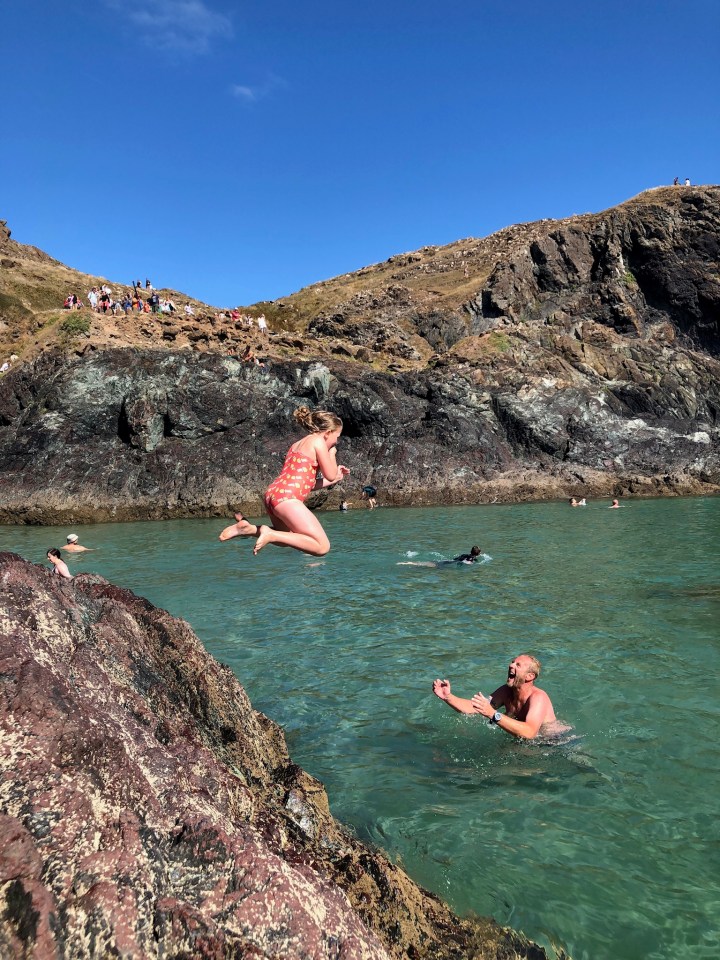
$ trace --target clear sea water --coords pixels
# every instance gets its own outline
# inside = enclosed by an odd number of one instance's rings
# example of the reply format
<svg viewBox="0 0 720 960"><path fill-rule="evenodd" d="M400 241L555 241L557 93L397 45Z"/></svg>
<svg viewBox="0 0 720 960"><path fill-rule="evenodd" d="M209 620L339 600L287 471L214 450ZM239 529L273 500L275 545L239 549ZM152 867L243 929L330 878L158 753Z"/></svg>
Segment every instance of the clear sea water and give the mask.
<svg viewBox="0 0 720 960"><path fill-rule="evenodd" d="M720 958L720 695L718 642L720 632L720 498L628 501L617 511L605 501L574 509L558 504L321 513L334 550L320 562L271 545L253 559L250 541L217 542L223 522L207 520L74 527L82 542L98 550L69 560L72 571L93 570L187 619L211 652L235 670L255 706L284 726L293 759L326 783L334 815L353 827L359 837L382 847L420 883L444 897L457 911L493 916L543 944L563 946L575 960L713 960ZM567 743L519 742L476 718L456 715L430 693L432 679L446 676L460 696L491 691L503 682L510 657L529 649L543 661L542 687L550 693L558 716L574 726ZM0 546L42 563L47 547L63 544L70 528L0 527ZM490 556L482 565L438 568L403 566L399 562L448 558L476 543Z"/></svg>

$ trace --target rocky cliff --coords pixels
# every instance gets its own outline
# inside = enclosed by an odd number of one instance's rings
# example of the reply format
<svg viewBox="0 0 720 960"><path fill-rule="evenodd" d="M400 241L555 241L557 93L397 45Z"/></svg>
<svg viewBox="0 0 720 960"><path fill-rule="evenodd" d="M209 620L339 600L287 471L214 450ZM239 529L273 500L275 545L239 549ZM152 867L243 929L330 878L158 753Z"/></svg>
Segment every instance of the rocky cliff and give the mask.
<svg viewBox="0 0 720 960"><path fill-rule="evenodd" d="M68 583L9 553L0 557L0 957L89 960L96 958L261 958L331 960L544 958L543 950L488 920L461 921L378 852L362 845L332 819L323 786L291 762L281 729L253 708L233 673L210 658L186 623L96 576L83 574Z"/></svg>
<svg viewBox="0 0 720 960"><path fill-rule="evenodd" d="M101 351L73 359L49 354L7 376L0 384L0 447L4 466L0 478L0 521L38 523L229 514L236 507L257 516L265 484L276 474L293 435L292 410L302 402L333 408L345 420L341 459L352 467L352 477L330 495L334 499L370 481L379 487L385 504L468 503L556 496L701 492L720 488L717 412L720 407L720 380L717 360L682 350L669 355L662 382L642 385L630 379L590 382L551 373L514 379L508 371L478 378L471 367L430 369L405 373L372 372L352 363L276 362L264 369L213 353L202 354L123 350ZM627 376L643 376L631 355L613 357Z"/></svg>
<svg viewBox="0 0 720 960"><path fill-rule="evenodd" d="M378 485L384 504L458 503L581 495L716 493L720 488L719 415L720 405L720 187L656 189L603 213L510 227L490 237L420 250L311 287L264 307L274 334L262 347L267 367L243 366L227 350L251 340L251 333L215 315L185 325L176 319L91 318L88 333L62 339L51 322L30 334L23 325L21 310L37 315L44 268L57 284L58 264L45 265L9 238L4 243L13 265L0 274L0 304L12 301L5 332L21 353L21 363L0 381L0 521L33 522L227 514L231 507L258 512L261 492L277 470L292 435L290 415L295 404L308 401L336 409L346 422L343 458L353 470L352 483Z"/></svg>

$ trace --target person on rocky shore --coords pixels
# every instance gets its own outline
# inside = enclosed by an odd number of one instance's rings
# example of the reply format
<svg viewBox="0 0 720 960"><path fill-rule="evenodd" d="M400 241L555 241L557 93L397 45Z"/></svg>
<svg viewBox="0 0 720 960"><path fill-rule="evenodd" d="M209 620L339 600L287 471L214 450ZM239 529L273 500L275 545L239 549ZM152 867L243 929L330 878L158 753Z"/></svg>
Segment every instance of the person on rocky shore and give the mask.
<svg viewBox="0 0 720 960"><path fill-rule="evenodd" d="M469 700L452 695L449 680L436 679L433 683L432 692L457 712L465 714L479 714L512 735L526 739L532 739L539 735L554 736L567 731L569 727L557 721L553 706L547 693L534 685L540 674L542 664L533 656L526 653L518 656L509 664L506 683L493 692L489 698L478 692ZM501 713L499 708L503 708L505 712Z"/></svg>
<svg viewBox="0 0 720 960"><path fill-rule="evenodd" d="M62 558L60 552L57 548L50 548L47 552L46 556L53 566L53 574L57 575L64 579L72 580L73 578L66 564Z"/></svg>
<svg viewBox="0 0 720 960"><path fill-rule="evenodd" d="M264 493L264 503L272 525L253 524L240 513L235 514L236 522L223 530L218 538L223 541L238 537L256 537L256 543L253 551L255 555L269 543L290 547L313 556L323 556L330 551L330 542L320 522L304 503L311 490L334 486L350 474L349 468L336 463L336 446L343 427L341 419L332 412L321 410L311 411L304 405L294 411L293 417L309 434L290 446L281 472Z"/></svg>
<svg viewBox="0 0 720 960"><path fill-rule="evenodd" d="M377 508L377 503L376 499L377 493L377 488L369 483L362 488L362 499L367 501L368 507L370 510Z"/></svg>
<svg viewBox="0 0 720 960"><path fill-rule="evenodd" d="M71 534L67 536L65 545L63 545L62 549L68 552L77 553L90 551L93 548L88 548L78 543L79 537L75 534Z"/></svg>

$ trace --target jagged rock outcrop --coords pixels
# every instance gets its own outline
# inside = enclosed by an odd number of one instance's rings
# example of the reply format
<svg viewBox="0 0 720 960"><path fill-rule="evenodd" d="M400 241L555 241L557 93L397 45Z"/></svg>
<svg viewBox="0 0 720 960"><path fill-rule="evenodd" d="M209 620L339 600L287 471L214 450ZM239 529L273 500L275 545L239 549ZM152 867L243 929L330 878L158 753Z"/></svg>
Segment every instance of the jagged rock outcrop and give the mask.
<svg viewBox="0 0 720 960"><path fill-rule="evenodd" d="M323 786L291 762L281 729L253 708L233 673L210 658L186 623L92 574L64 581L14 555L0 553L0 955L8 960L61 958L267 958L452 960L545 958L545 951L488 920L461 921L378 852L363 846L332 819Z"/></svg>
<svg viewBox="0 0 720 960"><path fill-rule="evenodd" d="M276 362L266 369L218 355L125 350L91 352L81 357L45 356L0 380L0 522L45 522L225 515L238 506L252 514L261 511L261 493L280 468L287 447L297 434L291 411L303 402L329 407L343 417L342 460L352 468L351 478L331 496L336 498L372 481L386 504L463 503L585 494L674 493L720 490L720 460L717 417L720 406L720 363L703 354L655 344L598 351L608 376L583 371L596 339L574 361L538 352L537 344L514 338L515 361L498 352L481 371L469 364L395 374L369 371L352 362L306 363ZM642 357L656 351L655 374Z"/></svg>
<svg viewBox="0 0 720 960"><path fill-rule="evenodd" d="M383 320L391 333L403 326L407 340L414 332L442 353L464 338L479 336L493 330L573 329L575 324L600 324L630 338L667 336L669 331L686 338L686 345L716 353L720 347L720 187L655 189L602 213L512 226L482 240L468 239L442 248L429 247L325 284L323 313L310 326L317 332L361 342L364 322L370 324L366 341L372 345L375 338L374 321ZM288 307L298 309L317 291L317 285L282 301ZM342 299L343 290L358 290L350 298Z"/></svg>
<svg viewBox="0 0 720 960"><path fill-rule="evenodd" d="M676 188L652 190L604 213L514 226L484 239L422 249L306 289L265 307L276 333L265 346L267 367L244 366L221 348L240 334L226 321L197 319L183 332L177 318L116 321L126 343L135 329L142 348L107 349L115 341L112 319L74 345L22 362L0 381L0 522L49 522L227 514L233 507L257 513L262 491L276 473L292 434L291 410L302 401L335 408L346 422L343 456L353 471L346 493L369 481L379 487L384 504L467 503L580 495L712 493L720 491L720 187ZM14 293L13 309L30 310Z"/></svg>

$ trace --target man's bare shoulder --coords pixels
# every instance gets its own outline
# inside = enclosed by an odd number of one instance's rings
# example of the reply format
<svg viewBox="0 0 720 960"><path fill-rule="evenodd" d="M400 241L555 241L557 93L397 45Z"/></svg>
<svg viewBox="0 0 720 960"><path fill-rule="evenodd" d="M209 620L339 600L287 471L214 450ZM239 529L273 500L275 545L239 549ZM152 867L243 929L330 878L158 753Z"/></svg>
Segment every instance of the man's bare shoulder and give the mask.
<svg viewBox="0 0 720 960"><path fill-rule="evenodd" d="M551 722L555 720L554 709L548 693L536 686L528 699L541 704L545 711L545 718L543 722Z"/></svg>

